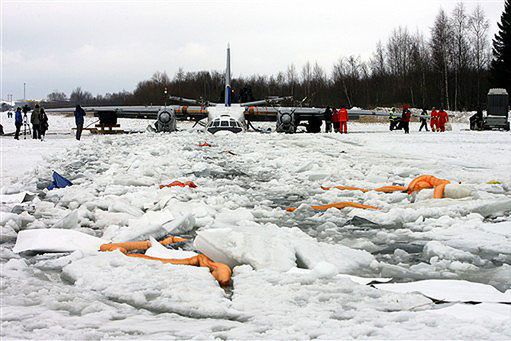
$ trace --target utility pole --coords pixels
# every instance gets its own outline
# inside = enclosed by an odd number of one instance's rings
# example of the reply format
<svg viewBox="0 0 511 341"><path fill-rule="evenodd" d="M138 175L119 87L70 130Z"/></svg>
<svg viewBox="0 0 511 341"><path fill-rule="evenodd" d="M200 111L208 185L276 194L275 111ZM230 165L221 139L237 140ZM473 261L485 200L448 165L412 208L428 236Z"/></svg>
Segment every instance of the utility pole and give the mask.
<svg viewBox="0 0 511 341"><path fill-rule="evenodd" d="M23 86L23 91L24 97L23 95L24 102L26 99L26 84L24 81Z"/></svg>

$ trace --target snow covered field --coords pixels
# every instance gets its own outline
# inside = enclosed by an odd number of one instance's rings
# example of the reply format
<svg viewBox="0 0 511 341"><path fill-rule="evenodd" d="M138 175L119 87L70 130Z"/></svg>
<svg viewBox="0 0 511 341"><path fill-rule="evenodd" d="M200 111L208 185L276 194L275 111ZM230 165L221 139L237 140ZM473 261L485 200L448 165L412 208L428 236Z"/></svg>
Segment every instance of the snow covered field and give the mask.
<svg viewBox="0 0 511 341"><path fill-rule="evenodd" d="M86 136L78 143L70 134L73 118L51 115L48 141L17 140L1 136L2 201L1 212L1 337L7 339L190 338L283 339L296 338L485 339L511 339L511 305L498 303L511 301L511 133L464 131L468 124L454 124L453 131L441 134L419 133L417 124L411 124L411 135L388 131L387 124L350 124L351 134L268 134L250 133L224 136L202 133L185 124L181 132L170 134L145 133L114 136ZM70 229L115 242L165 236L163 226L173 219L183 221L176 232L193 241L182 246L187 249L215 247L234 266L232 287L222 289L206 269L128 258L118 252L102 253L87 250L61 253L17 254L12 251L19 230L47 228ZM472 191L468 198L433 200L422 194L413 199L405 194L333 190L323 191L320 186L344 185L371 188L394 184L406 184L423 173L461 183ZM391 284L372 286L358 283L343 274L390 279L397 283L434 279L464 280L490 290L486 296L479 291L449 290L448 280L439 289L445 303L435 302L421 293L407 293ZM376 206L381 210L333 209L323 212L313 211L311 205L350 201ZM45 190L53 169L73 181L72 187L50 191ZM42 195L22 204L12 202L13 195L22 191L38 192ZM158 188L174 180L193 181L198 188ZM121 125L144 130L149 122L122 120ZM1 115L5 131L9 132L13 123ZM293 214L284 210L288 207L299 207ZM197 146L206 141L213 147ZM484 302L475 305L466 301Z"/></svg>

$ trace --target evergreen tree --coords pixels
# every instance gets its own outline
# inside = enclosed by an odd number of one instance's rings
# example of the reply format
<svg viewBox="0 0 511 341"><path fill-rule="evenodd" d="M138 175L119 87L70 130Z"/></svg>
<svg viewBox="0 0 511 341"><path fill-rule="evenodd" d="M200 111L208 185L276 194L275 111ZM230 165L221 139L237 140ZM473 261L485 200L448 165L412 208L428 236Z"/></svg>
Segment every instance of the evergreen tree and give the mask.
<svg viewBox="0 0 511 341"><path fill-rule="evenodd" d="M493 40L493 51L494 59L491 68L493 84L491 85L498 87L506 88L508 92L511 92L511 0L506 0L504 12L501 17L501 21L498 25L499 31Z"/></svg>

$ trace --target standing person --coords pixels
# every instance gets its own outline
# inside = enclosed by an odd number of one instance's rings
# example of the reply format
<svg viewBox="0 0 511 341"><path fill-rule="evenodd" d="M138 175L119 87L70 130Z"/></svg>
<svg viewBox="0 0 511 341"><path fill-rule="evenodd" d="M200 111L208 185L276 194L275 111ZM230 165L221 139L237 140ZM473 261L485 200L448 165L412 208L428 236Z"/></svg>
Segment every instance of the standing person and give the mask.
<svg viewBox="0 0 511 341"><path fill-rule="evenodd" d="M433 132L437 131L438 119L438 112L435 107L433 107L431 113L430 123L431 131Z"/></svg>
<svg viewBox="0 0 511 341"><path fill-rule="evenodd" d="M40 108L39 104L36 104L34 109L31 115L31 121L33 133L33 139L38 139L40 136Z"/></svg>
<svg viewBox="0 0 511 341"><path fill-rule="evenodd" d="M45 134L49 127L48 122L48 117L45 112L43 107L40 110L40 137L41 141L43 141L45 136Z"/></svg>
<svg viewBox="0 0 511 341"><path fill-rule="evenodd" d="M19 137L20 129L23 123L21 108L19 107L18 106L15 112L15 125L16 129L14 137L15 139L19 140Z"/></svg>
<svg viewBox="0 0 511 341"><path fill-rule="evenodd" d="M76 127L76 140L80 140L83 128L84 122L84 118L86 114L84 110L80 105L76 105L76 108L74 112Z"/></svg>
<svg viewBox="0 0 511 341"><path fill-rule="evenodd" d="M334 108L333 112L332 117L333 128L335 133L339 132L339 125L340 127L339 119L339 112L338 110Z"/></svg>
<svg viewBox="0 0 511 341"><path fill-rule="evenodd" d="M339 123L340 125L339 130L341 134L344 132L344 134L347 134L347 123L349 119L348 114L348 112L344 105L343 105L339 111Z"/></svg>
<svg viewBox="0 0 511 341"><path fill-rule="evenodd" d="M332 111L330 107L328 106L327 106L324 113L325 127L325 132L329 133L332 129Z"/></svg>
<svg viewBox="0 0 511 341"><path fill-rule="evenodd" d="M449 121L447 112L442 108L438 114L438 123L439 129L441 132L445 132L445 126L448 121Z"/></svg>
<svg viewBox="0 0 511 341"><path fill-rule="evenodd" d="M419 131L423 131L422 130L424 127L426 131L429 131L427 125L427 110L424 108L421 113L419 117L421 124Z"/></svg>
<svg viewBox="0 0 511 341"><path fill-rule="evenodd" d="M411 112L410 112L408 104L403 105L403 109L401 121L402 126L404 130L405 134L409 134L409 125L411 118Z"/></svg>

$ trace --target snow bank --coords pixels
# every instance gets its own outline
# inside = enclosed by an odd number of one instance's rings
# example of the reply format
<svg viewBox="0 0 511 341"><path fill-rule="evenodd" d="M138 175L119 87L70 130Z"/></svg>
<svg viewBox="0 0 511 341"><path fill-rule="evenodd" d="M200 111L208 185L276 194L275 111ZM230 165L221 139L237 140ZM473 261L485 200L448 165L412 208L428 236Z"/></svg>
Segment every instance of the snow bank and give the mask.
<svg viewBox="0 0 511 341"><path fill-rule="evenodd" d="M475 322L480 322L481 320L492 320L503 321L507 323L511 323L511 306L502 304L488 303L482 303L477 305L456 303L447 307L433 310L430 311L431 314L438 314L450 318L459 319L460 317L466 320L471 320Z"/></svg>
<svg viewBox="0 0 511 341"><path fill-rule="evenodd" d="M407 283L395 283L375 284L375 288L398 293L407 293L418 292L428 297L438 300L448 302L476 302L499 303L511 303L511 295L499 291L492 286L478 283L456 280L424 280L420 281Z"/></svg>
<svg viewBox="0 0 511 341"><path fill-rule="evenodd" d="M16 253L27 251L40 252L70 252L78 250L91 251L98 251L101 244L107 243L109 241L95 237L76 231L64 229L34 229L32 230L24 230L19 232L17 238L13 251Z"/></svg>
<svg viewBox="0 0 511 341"><path fill-rule="evenodd" d="M63 275L77 286L84 290L91 290L118 302L122 302L141 309L146 309L155 313L167 313L171 312L186 316L197 318L228 318L233 319L240 318L241 314L232 309L224 291L222 290L206 268L165 264L155 261L127 257L119 252L107 252L75 261L63 268Z"/></svg>
<svg viewBox="0 0 511 341"><path fill-rule="evenodd" d="M232 267L237 265L248 264L257 269L271 269L279 271L287 271L296 266L312 269L322 263L330 263L334 268L333 272L352 273L369 267L374 260L373 256L365 251L357 250L341 245L335 245L319 242L297 228L281 228L271 225L259 225L261 226L245 227L240 226L232 228L212 229L198 231L194 243L195 248L214 260L228 264Z"/></svg>

